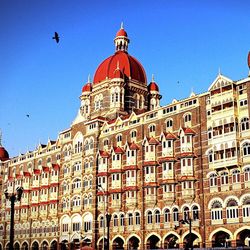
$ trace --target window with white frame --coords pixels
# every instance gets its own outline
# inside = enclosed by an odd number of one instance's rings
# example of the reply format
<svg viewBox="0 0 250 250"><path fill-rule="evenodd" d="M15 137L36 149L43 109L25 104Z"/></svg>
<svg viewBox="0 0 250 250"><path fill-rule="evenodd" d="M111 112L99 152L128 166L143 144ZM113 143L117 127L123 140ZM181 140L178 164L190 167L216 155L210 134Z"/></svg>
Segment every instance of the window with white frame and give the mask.
<svg viewBox="0 0 250 250"><path fill-rule="evenodd" d="M243 217L250 217L250 196L248 196L244 198L242 208L243 213Z"/></svg>
<svg viewBox="0 0 250 250"><path fill-rule="evenodd" d="M173 221L175 222L179 222L179 210L176 208L174 208L173 211Z"/></svg>
<svg viewBox="0 0 250 250"><path fill-rule="evenodd" d="M217 186L217 174L213 173L209 176L209 181L210 187L213 187Z"/></svg>
<svg viewBox="0 0 250 250"><path fill-rule="evenodd" d="M160 223L160 211L158 210L156 210L154 214L155 214L155 223L158 224Z"/></svg>
<svg viewBox="0 0 250 250"><path fill-rule="evenodd" d="M120 217L120 226L124 226L125 225L124 220L125 216L124 218L124 214L121 214Z"/></svg>
<svg viewBox="0 0 250 250"><path fill-rule="evenodd" d="M233 219L238 218L238 205L236 201L234 200L230 200L227 205L226 211L227 217L227 219Z"/></svg>
<svg viewBox="0 0 250 250"><path fill-rule="evenodd" d="M173 120L172 119L168 119L166 122L166 128L168 129L172 128L173 124Z"/></svg>
<svg viewBox="0 0 250 250"><path fill-rule="evenodd" d="M221 185L228 185L229 181L228 172L222 172L221 175Z"/></svg>
<svg viewBox="0 0 250 250"><path fill-rule="evenodd" d="M135 212L135 225L140 225L140 213L139 212Z"/></svg>
<svg viewBox="0 0 250 250"><path fill-rule="evenodd" d="M245 142L247 143L244 143L242 147L243 147L243 156L247 156L250 155L250 143L249 142Z"/></svg>
<svg viewBox="0 0 250 250"><path fill-rule="evenodd" d="M232 171L232 183L239 183L240 181L240 171L237 169L236 169Z"/></svg>
<svg viewBox="0 0 250 250"><path fill-rule="evenodd" d="M170 211L167 207L164 211L164 223L169 223L170 221Z"/></svg>
<svg viewBox="0 0 250 250"><path fill-rule="evenodd" d="M241 131L249 130L249 118L247 117L243 118L241 120Z"/></svg>
<svg viewBox="0 0 250 250"><path fill-rule="evenodd" d="M118 216L115 214L113 217L113 226L116 227L118 226Z"/></svg>
<svg viewBox="0 0 250 250"><path fill-rule="evenodd" d="M132 213L128 213L128 224L129 226L133 225L133 214Z"/></svg>
<svg viewBox="0 0 250 250"><path fill-rule="evenodd" d="M212 204L211 211L211 220L222 220L223 216L222 218L222 206L221 202L217 201L216 201Z"/></svg>
<svg viewBox="0 0 250 250"><path fill-rule="evenodd" d="M148 211L147 214L147 222L148 224L152 224L153 222L153 218L152 211Z"/></svg>
<svg viewBox="0 0 250 250"><path fill-rule="evenodd" d="M250 181L250 167L246 167L244 170L244 179L246 182Z"/></svg>

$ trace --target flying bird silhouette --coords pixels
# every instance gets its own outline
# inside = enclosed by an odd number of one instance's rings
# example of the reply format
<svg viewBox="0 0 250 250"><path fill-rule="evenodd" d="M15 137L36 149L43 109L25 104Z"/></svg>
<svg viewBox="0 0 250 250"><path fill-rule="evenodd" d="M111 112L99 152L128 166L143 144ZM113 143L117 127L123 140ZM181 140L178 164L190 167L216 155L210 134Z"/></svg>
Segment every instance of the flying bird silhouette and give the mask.
<svg viewBox="0 0 250 250"><path fill-rule="evenodd" d="M56 42L59 43L59 36L57 32L55 32L54 37L51 39L55 39Z"/></svg>
<svg viewBox="0 0 250 250"><path fill-rule="evenodd" d="M31 116L29 114L25 114L27 115L25 116L29 118Z"/></svg>

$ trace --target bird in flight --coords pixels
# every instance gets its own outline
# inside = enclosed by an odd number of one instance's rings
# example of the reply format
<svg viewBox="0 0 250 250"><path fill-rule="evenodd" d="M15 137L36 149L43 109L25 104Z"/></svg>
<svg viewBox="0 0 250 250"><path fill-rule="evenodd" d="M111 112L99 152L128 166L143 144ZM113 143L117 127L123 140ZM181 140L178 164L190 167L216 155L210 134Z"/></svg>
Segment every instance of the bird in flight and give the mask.
<svg viewBox="0 0 250 250"><path fill-rule="evenodd" d="M54 37L51 39L55 39L58 44L59 42L59 36L57 32L55 32Z"/></svg>
<svg viewBox="0 0 250 250"><path fill-rule="evenodd" d="M25 116L29 118L31 116L29 114L25 114L27 115Z"/></svg>

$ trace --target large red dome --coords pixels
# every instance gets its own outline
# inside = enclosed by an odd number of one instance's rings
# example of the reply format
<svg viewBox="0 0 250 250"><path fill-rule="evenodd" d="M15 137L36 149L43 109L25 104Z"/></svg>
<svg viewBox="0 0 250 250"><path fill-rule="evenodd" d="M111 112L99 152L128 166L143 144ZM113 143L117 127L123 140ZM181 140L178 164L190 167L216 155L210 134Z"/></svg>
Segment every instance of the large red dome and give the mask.
<svg viewBox="0 0 250 250"><path fill-rule="evenodd" d="M138 60L131 56L126 52L122 51L117 51L115 54L109 57L102 62L98 67L95 73L94 78L94 84L98 83L106 79L107 78L112 79L114 75L114 71L119 67L120 71L121 70L125 77L147 84L145 71L143 67Z"/></svg>

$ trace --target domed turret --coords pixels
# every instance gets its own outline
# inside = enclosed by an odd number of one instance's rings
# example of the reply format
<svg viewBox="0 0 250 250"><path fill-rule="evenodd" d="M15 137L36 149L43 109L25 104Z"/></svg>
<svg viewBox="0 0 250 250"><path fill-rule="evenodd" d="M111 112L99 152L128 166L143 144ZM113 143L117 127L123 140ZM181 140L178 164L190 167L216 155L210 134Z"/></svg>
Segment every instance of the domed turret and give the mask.
<svg viewBox="0 0 250 250"><path fill-rule="evenodd" d="M0 131L0 161L4 161L9 159L9 155L5 148L2 146L2 135Z"/></svg>
<svg viewBox="0 0 250 250"><path fill-rule="evenodd" d="M149 101L150 105L149 106L150 110L154 110L156 108L160 106L160 100L162 96L159 93L159 88L157 84L154 80L154 75L152 75L152 79L149 85L148 84L149 97Z"/></svg>
<svg viewBox="0 0 250 250"><path fill-rule="evenodd" d="M128 38L127 33L124 29L123 27L123 23L121 23L121 27L119 31L118 31L114 40L115 44L115 49L116 53L118 51L123 51L127 52L128 48L129 39Z"/></svg>
<svg viewBox="0 0 250 250"><path fill-rule="evenodd" d="M87 92L91 92L92 90L92 85L90 81L90 75L88 78L88 82L84 85L82 89L82 93Z"/></svg>

